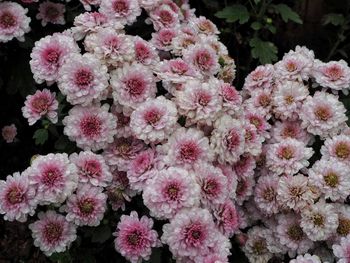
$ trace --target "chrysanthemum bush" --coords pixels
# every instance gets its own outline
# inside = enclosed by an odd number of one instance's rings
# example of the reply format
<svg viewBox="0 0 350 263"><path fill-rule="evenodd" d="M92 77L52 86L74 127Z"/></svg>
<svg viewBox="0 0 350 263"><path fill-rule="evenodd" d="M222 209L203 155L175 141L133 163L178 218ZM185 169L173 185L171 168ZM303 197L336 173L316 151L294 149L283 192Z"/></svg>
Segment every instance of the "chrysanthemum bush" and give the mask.
<svg viewBox="0 0 350 263"><path fill-rule="evenodd" d="M44 125L63 126L63 134L78 147L75 153L56 152L33 157L30 167L0 181L0 211L6 221L29 221L34 244L48 256L66 251L83 237L87 227L113 226L113 235L105 237L105 242L114 242L115 251L131 262L149 261L154 250L167 250L176 262L211 263L235 261L231 248L239 245L250 262L267 262L272 259L288 262L348 262L350 255L350 208L346 203L350 190L350 129L347 124L346 109L338 97L348 93L350 86L350 69L345 61L321 62L305 47L296 47L275 64L259 66L248 75L241 91L231 85L235 76L235 63L219 39L217 27L204 17L197 17L186 1L179 4L168 0L103 0L99 1L81 1L89 12L76 16L73 27L62 32L47 36L36 42L31 54L30 65L35 81L45 87L28 96L21 111L31 126L44 119ZM4 42L15 36L20 40L29 29L24 9L18 4L3 2L0 14L0 40ZM64 4L43 2L38 17L43 23L63 23ZM152 31L149 39L128 34L129 27L144 16ZM10 127L3 131L11 141Z"/></svg>

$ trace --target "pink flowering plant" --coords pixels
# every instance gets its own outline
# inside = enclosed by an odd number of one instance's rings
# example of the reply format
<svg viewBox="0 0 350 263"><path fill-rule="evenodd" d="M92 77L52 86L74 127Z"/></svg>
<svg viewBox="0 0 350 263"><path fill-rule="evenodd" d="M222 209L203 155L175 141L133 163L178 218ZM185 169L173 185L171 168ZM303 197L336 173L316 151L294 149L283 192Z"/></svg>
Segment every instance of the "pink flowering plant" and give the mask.
<svg viewBox="0 0 350 263"><path fill-rule="evenodd" d="M240 90L233 85L236 73L235 62L220 39L219 30L213 22L203 16L197 16L187 1L155 0L80 0L81 4L86 11L76 15L64 29L41 37L30 50L29 66L36 90L27 95L21 109L28 125L35 128L34 140L44 150L33 153L29 166L0 180L0 213L5 221L17 221L27 225L31 235L33 245L54 262L167 262L212 263L237 262L242 259L242 253L251 263L284 262L350 262L350 208L347 203L350 192L350 131L346 109L342 101L350 90L350 68L344 60L324 62L315 58L314 52L304 46L297 46L274 64L259 65L247 75ZM36 1L22 1L23 5L6 1L0 3L0 42L23 39L30 29L26 6ZM50 24L59 27L67 23L65 13L74 10L73 4L47 1L33 4L38 6L37 20L44 28ZM17 143L17 127L13 124L2 128L2 138L7 143ZM140 23L148 29L144 32L137 32Z"/></svg>

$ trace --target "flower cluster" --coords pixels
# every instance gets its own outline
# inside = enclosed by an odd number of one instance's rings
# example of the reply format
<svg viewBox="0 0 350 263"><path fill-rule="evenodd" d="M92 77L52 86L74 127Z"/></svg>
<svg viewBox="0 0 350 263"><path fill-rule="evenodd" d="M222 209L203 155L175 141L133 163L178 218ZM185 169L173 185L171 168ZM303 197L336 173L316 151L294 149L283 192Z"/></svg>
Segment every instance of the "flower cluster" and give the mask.
<svg viewBox="0 0 350 263"><path fill-rule="evenodd" d="M350 130L346 123L345 107L340 101L338 92L347 93L350 86L350 69L344 61L321 62L315 58L313 52L302 46L288 53L277 64L259 66L246 77L242 92L231 85L235 75L235 63L220 40L216 26L204 17L196 17L186 0L178 4L170 0L112 0L84 1L86 11L93 7L98 12L87 12L75 17L73 28L43 38L36 43L32 51L30 64L36 83L51 86L28 97L22 110L30 125L45 116L53 123L63 123L63 133L83 151L68 155L64 153L49 154L35 158L27 169L0 182L0 211L6 220L25 221L39 209L38 205L51 207L45 212L38 213L38 220L30 224L35 244L47 255L67 249L75 239L80 226L98 226L110 208L118 212L123 211L133 197L142 200L145 209L122 215L114 233L115 250L132 263L150 259L153 248L165 245L178 262L200 263L228 262L231 254L231 238L235 237L250 262L267 262L272 259L294 259L290 262L331 262L335 256L342 261L350 256L350 211L345 202L350 192ZM141 17L142 9L148 16L145 22L154 27L149 40L127 34L128 28ZM69 109L67 114L59 113L56 92L66 98L61 101ZM52 14L44 9L54 8L45 1L40 11ZM155 219L163 228L157 232L153 225ZM47 21L44 15L38 15L44 25ZM61 23L61 19L51 18L50 22ZM56 9L64 11L57 3Z"/></svg>

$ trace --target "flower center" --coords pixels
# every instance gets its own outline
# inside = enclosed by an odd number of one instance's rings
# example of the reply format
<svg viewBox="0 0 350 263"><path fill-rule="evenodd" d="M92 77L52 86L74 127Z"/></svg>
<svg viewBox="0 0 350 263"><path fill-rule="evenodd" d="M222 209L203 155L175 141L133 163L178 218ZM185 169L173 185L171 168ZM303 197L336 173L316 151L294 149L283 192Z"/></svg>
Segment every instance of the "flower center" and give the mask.
<svg viewBox="0 0 350 263"><path fill-rule="evenodd" d="M178 185L174 183L172 184L170 184L167 189L167 194L169 198L173 201L175 201L179 199L180 190Z"/></svg>
<svg viewBox="0 0 350 263"><path fill-rule="evenodd" d="M322 121L326 121L330 119L332 116L331 112L329 108L330 107L323 106L319 106L315 109L314 113L317 119Z"/></svg>
<svg viewBox="0 0 350 263"><path fill-rule="evenodd" d="M53 6L49 6L45 11L45 15L51 20L53 20L57 18L60 14L59 10L55 7Z"/></svg>
<svg viewBox="0 0 350 263"><path fill-rule="evenodd" d="M161 114L158 109L153 109L146 111L144 115L144 120L150 125L154 126L159 122L161 118Z"/></svg>
<svg viewBox="0 0 350 263"><path fill-rule="evenodd" d="M206 20L202 21L198 24L199 31L200 30L202 32L210 33L214 31L214 30L210 21Z"/></svg>
<svg viewBox="0 0 350 263"><path fill-rule="evenodd" d="M9 12L4 12L0 17L0 24L2 28L7 29L13 27L17 24L17 22L14 16Z"/></svg>
<svg viewBox="0 0 350 263"><path fill-rule="evenodd" d="M31 104L35 111L39 113L43 113L47 112L47 111L49 107L49 101L47 97L39 96L38 97L34 97L34 98Z"/></svg>
<svg viewBox="0 0 350 263"><path fill-rule="evenodd" d="M292 95L288 95L284 97L284 99L287 105L291 105L294 101L294 97Z"/></svg>
<svg viewBox="0 0 350 263"><path fill-rule="evenodd" d="M323 215L319 214L315 214L312 219L314 224L315 225L319 227L323 227L324 225L324 219Z"/></svg>
<svg viewBox="0 0 350 263"><path fill-rule="evenodd" d="M24 198L24 196L20 188L18 187L12 187L8 192L6 195L6 199L11 205L17 204L22 202Z"/></svg>
<svg viewBox="0 0 350 263"><path fill-rule="evenodd" d="M97 136L101 134L102 127L102 123L100 119L96 116L87 116L82 120L80 124L80 128L84 136L91 137L89 138Z"/></svg>
<svg viewBox="0 0 350 263"><path fill-rule="evenodd" d="M255 81L259 81L263 79L264 77L264 72L262 71L255 71L257 72L253 72L252 75L252 79Z"/></svg>
<svg viewBox="0 0 350 263"><path fill-rule="evenodd" d="M197 53L196 57L195 58L195 64L202 70L208 70L210 67L212 63L212 59L210 53L208 51L204 50L202 51Z"/></svg>
<svg viewBox="0 0 350 263"><path fill-rule="evenodd" d="M85 88L90 85L94 78L93 75L90 70L86 69L80 69L75 72L75 84L81 88Z"/></svg>
<svg viewBox="0 0 350 263"><path fill-rule="evenodd" d="M325 75L333 81L335 81L341 78L342 76L342 72L341 68L336 65L333 66L329 67L328 67L325 72Z"/></svg>
<svg viewBox="0 0 350 263"><path fill-rule="evenodd" d="M210 94L204 92L200 92L197 96L197 100L198 104L204 107L208 105L211 99L211 98Z"/></svg>
<svg viewBox="0 0 350 263"><path fill-rule="evenodd" d="M288 146L283 146L285 147L282 147L279 151L278 155L280 159L290 160L291 159L294 157L294 149L292 147Z"/></svg>
<svg viewBox="0 0 350 263"><path fill-rule="evenodd" d="M150 51L148 47L141 43L137 43L135 46L136 59L141 62L143 62L150 57Z"/></svg>
<svg viewBox="0 0 350 263"><path fill-rule="evenodd" d="M104 41L104 43L109 49L114 50L118 50L121 44L119 38L115 37L110 37Z"/></svg>
<svg viewBox="0 0 350 263"><path fill-rule="evenodd" d="M197 160L199 155L199 151L198 147L196 143L191 141L189 142L184 142L180 147L179 153L180 155L180 159L183 161L187 161L192 162Z"/></svg>
<svg viewBox="0 0 350 263"><path fill-rule="evenodd" d="M159 15L160 19L164 25L168 25L172 23L173 22L173 18L171 14L168 10L162 10Z"/></svg>
<svg viewBox="0 0 350 263"><path fill-rule="evenodd" d="M258 100L260 106L264 107L264 108L269 106L271 102L271 98L268 95L264 94L260 96Z"/></svg>
<svg viewBox="0 0 350 263"><path fill-rule="evenodd" d="M349 157L350 153L350 149L349 145L344 142L339 142L335 147L335 153L338 158L345 159Z"/></svg>
<svg viewBox="0 0 350 263"><path fill-rule="evenodd" d="M138 246L141 243L142 239L142 235L141 231L137 230L134 230L134 231L130 233L127 237L128 244L134 247Z"/></svg>
<svg viewBox="0 0 350 263"><path fill-rule="evenodd" d="M345 237L346 236L350 233L350 219L344 218L339 218L339 224L337 229L337 233L341 236Z"/></svg>
<svg viewBox="0 0 350 263"><path fill-rule="evenodd" d="M285 127L282 133L283 137L288 138L288 137L293 138L297 137L296 136L296 132L294 128L295 127L290 126L286 126L288 127Z"/></svg>
<svg viewBox="0 0 350 263"><path fill-rule="evenodd" d="M62 175L61 171L56 167L50 167L43 172L42 181L43 184L50 187L54 186L57 182L58 181L61 179Z"/></svg>
<svg viewBox="0 0 350 263"><path fill-rule="evenodd" d="M85 198L87 199L80 200L78 204L79 209L81 213L85 215L89 215L94 211L95 203L91 198Z"/></svg>
<svg viewBox="0 0 350 263"><path fill-rule="evenodd" d="M126 14L128 10L128 6L126 2L127 1L121 0L123 1L115 1L113 4L113 8L116 13L125 15Z"/></svg>
<svg viewBox="0 0 350 263"><path fill-rule="evenodd" d="M236 131L237 130L232 129L225 137L225 140L227 147L230 151L234 150L239 146L241 141L240 142L240 137Z"/></svg>
<svg viewBox="0 0 350 263"><path fill-rule="evenodd" d="M201 245L201 241L204 240L204 235L202 227L199 223L193 223L192 225L188 226L185 230L185 242L193 246L199 246Z"/></svg>
<svg viewBox="0 0 350 263"><path fill-rule="evenodd" d="M189 69L188 65L183 61L176 61L170 64L171 68L171 71L174 73L181 75L185 74Z"/></svg>
<svg viewBox="0 0 350 263"><path fill-rule="evenodd" d="M47 62L51 64L57 64L59 60L60 54L61 53L57 50L52 48L53 49L47 49L45 53L44 54L44 60Z"/></svg>
<svg viewBox="0 0 350 263"><path fill-rule="evenodd" d="M202 187L202 189L205 193L206 195L213 196L217 194L219 186L218 183L215 179L209 179L205 181Z"/></svg>
<svg viewBox="0 0 350 263"><path fill-rule="evenodd" d="M85 162L82 169L82 174L87 177L93 178L98 177L100 177L102 172L101 170L101 166L99 162L94 160L89 160Z"/></svg>
<svg viewBox="0 0 350 263"><path fill-rule="evenodd" d="M133 77L125 81L125 84L127 89L131 96L138 96L142 95L144 91L145 85L143 81L137 77Z"/></svg>
<svg viewBox="0 0 350 263"><path fill-rule="evenodd" d="M288 61L286 65L286 67L287 71L292 72L296 71L297 70L297 66L295 62L293 61Z"/></svg>
<svg viewBox="0 0 350 263"><path fill-rule="evenodd" d="M297 198L301 198L303 194L303 189L300 187L295 186L290 188L290 193L292 197Z"/></svg>
<svg viewBox="0 0 350 263"><path fill-rule="evenodd" d="M230 87L224 87L223 90L223 96L225 101L235 101L238 95L236 91L234 91L236 90Z"/></svg>
<svg viewBox="0 0 350 263"><path fill-rule="evenodd" d="M250 123L254 125L258 130L261 125L262 125L262 121L257 117L253 116L249 118Z"/></svg>
<svg viewBox="0 0 350 263"><path fill-rule="evenodd" d="M263 197L265 200L270 202L274 200L276 196L276 194L275 189L271 187L268 187L264 190Z"/></svg>
<svg viewBox="0 0 350 263"><path fill-rule="evenodd" d="M324 177L324 180L327 186L332 187L330 188L334 188L337 187L339 183L339 179L337 174L333 172L331 172L327 173Z"/></svg>
<svg viewBox="0 0 350 263"><path fill-rule="evenodd" d="M252 249L254 253L254 254L261 255L265 253L266 251L266 241L264 240L258 240L254 242Z"/></svg>
<svg viewBox="0 0 350 263"><path fill-rule="evenodd" d="M295 224L295 225L290 226L287 231L288 236L293 240L296 241L301 241L303 239L304 235L304 234L300 226Z"/></svg>
<svg viewBox="0 0 350 263"><path fill-rule="evenodd" d="M56 222L49 222L44 228L44 234L45 238L50 244L55 243L59 241L62 235L63 231L63 227L60 223Z"/></svg>

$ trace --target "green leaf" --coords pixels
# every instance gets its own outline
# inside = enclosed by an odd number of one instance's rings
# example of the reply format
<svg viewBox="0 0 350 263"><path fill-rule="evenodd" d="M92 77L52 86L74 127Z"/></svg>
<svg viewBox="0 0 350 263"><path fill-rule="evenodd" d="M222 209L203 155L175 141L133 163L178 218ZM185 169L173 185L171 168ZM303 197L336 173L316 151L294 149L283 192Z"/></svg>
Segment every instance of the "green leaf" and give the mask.
<svg viewBox="0 0 350 263"><path fill-rule="evenodd" d="M251 24L251 28L256 31L261 29L262 27L261 23L257 22L254 22Z"/></svg>
<svg viewBox="0 0 350 263"><path fill-rule="evenodd" d="M251 45L251 53L253 57L254 58L258 59L260 63L265 64L271 63L277 60L277 47L272 43L267 41L263 41L259 38L255 37L256 38L252 38L249 42L250 47Z"/></svg>
<svg viewBox="0 0 350 263"><path fill-rule="evenodd" d="M323 25L331 24L335 26L342 25L343 23L344 25L345 19L344 15L340 14L333 13L329 13L323 17Z"/></svg>
<svg viewBox="0 0 350 263"><path fill-rule="evenodd" d="M284 22L288 22L289 20L299 24L301 24L303 23L299 15L288 6L285 4L280 4L276 5L272 5L272 6L275 10L275 11L281 15L282 19Z"/></svg>
<svg viewBox="0 0 350 263"><path fill-rule="evenodd" d="M49 257L52 262L63 263L69 263L73 262L68 251L64 251L66 252L58 253L54 253Z"/></svg>
<svg viewBox="0 0 350 263"><path fill-rule="evenodd" d="M33 136L33 139L35 139L35 144L38 145L42 145L47 141L48 137L48 131L45 129L40 129L36 130Z"/></svg>
<svg viewBox="0 0 350 263"><path fill-rule="evenodd" d="M276 32L276 27L270 24L265 26L267 27L266 28L273 34L277 33Z"/></svg>
<svg viewBox="0 0 350 263"><path fill-rule="evenodd" d="M216 13L215 14L216 17L225 19L228 23L240 21L238 22L241 24L242 24L246 23L249 19L249 13L246 7L242 5L238 4L236 4L224 8L224 9Z"/></svg>
<svg viewBox="0 0 350 263"><path fill-rule="evenodd" d="M107 225L100 225L100 226L94 229L91 240L92 242L103 243L107 241L111 236L112 234L110 227Z"/></svg>
<svg viewBox="0 0 350 263"><path fill-rule="evenodd" d="M254 0L255 5L256 4L259 4L261 0Z"/></svg>

